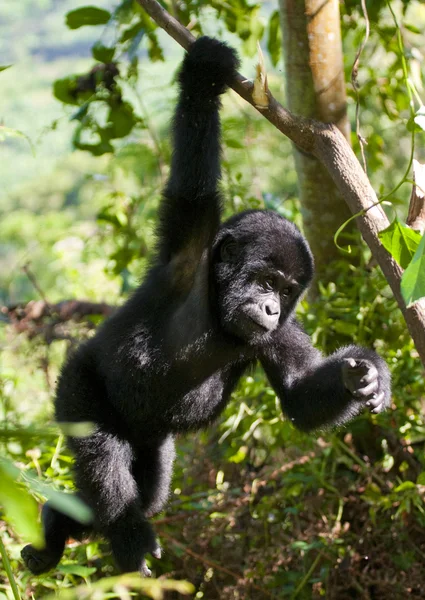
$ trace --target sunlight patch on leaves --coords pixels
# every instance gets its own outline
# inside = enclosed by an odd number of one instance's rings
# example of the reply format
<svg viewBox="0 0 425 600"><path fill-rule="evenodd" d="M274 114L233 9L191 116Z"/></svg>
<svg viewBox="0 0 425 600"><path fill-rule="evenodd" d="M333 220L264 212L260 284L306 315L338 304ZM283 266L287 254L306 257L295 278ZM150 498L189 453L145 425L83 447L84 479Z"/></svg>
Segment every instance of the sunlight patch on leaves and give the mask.
<svg viewBox="0 0 425 600"><path fill-rule="evenodd" d="M425 234L421 240L413 258L403 274L401 282L401 290L403 298L408 306L412 305L416 301L425 296Z"/></svg>
<svg viewBox="0 0 425 600"><path fill-rule="evenodd" d="M103 597L98 594L109 592L115 592L127 590L137 590L141 592L146 596L155 600L163 600L165 591L175 591L181 594L192 594L194 591L194 586L190 583L185 581L147 579L142 579L139 573L132 573L119 576L103 578L88 587L86 584L68 589L61 590L61 600L73 600L78 597L81 600ZM46 596L45 600L54 600L58 596L55 594Z"/></svg>

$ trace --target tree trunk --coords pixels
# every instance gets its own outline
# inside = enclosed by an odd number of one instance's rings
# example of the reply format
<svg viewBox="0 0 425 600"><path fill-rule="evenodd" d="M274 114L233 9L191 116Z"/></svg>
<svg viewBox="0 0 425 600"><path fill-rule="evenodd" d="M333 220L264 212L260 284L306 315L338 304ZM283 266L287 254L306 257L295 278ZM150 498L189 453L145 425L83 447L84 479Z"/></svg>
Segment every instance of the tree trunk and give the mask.
<svg viewBox="0 0 425 600"><path fill-rule="evenodd" d="M327 123L335 123L346 139L350 140L350 128L346 113L346 98L338 0L279 0L282 32L283 36L283 52L285 67L287 105L291 112ZM315 257L317 278L325 282L331 280L334 275L333 262L340 257L340 252L334 242L334 235L339 226L350 217L350 212L340 193L323 164L316 158L301 151L294 144L293 148L299 184L301 207L305 232ZM353 233L354 228L348 228L347 232Z"/></svg>

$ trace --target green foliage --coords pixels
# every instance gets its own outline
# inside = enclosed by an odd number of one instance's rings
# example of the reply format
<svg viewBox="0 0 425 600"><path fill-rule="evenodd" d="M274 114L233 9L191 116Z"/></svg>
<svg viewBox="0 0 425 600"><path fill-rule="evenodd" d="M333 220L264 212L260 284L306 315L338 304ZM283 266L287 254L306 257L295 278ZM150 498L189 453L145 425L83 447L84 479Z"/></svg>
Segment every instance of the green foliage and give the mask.
<svg viewBox="0 0 425 600"><path fill-rule="evenodd" d="M401 283L401 289L403 297L407 305L410 305L425 296L425 236L423 236L411 261L404 272Z"/></svg>
<svg viewBox="0 0 425 600"><path fill-rule="evenodd" d="M401 291L405 301L408 306L425 296L425 237L418 232L414 231L396 218L388 228L379 233L379 237L385 248L395 259L405 271L402 278L401 285Z"/></svg>
<svg viewBox="0 0 425 600"><path fill-rule="evenodd" d="M38 520L38 510L36 501L16 482L16 471L9 462L2 460L0 463L0 476L2 484L0 491L0 505L4 508L6 516L10 519L12 523L16 528L20 535L27 539L36 546L41 547L43 543L43 538Z"/></svg>
<svg viewBox="0 0 425 600"><path fill-rule="evenodd" d="M98 61L106 64L112 62L115 52L115 47L108 47L104 45L99 41L92 46L92 54L94 59Z"/></svg>
<svg viewBox="0 0 425 600"><path fill-rule="evenodd" d="M421 239L421 236L419 232L413 230L397 218L396 218L387 229L379 232L379 238L386 249L395 259L403 269L406 269L413 257L417 249Z"/></svg>
<svg viewBox="0 0 425 600"><path fill-rule="evenodd" d="M68 12L66 15L66 24L71 29L77 29L83 26L94 26L107 24L112 15L108 11L92 6L87 6Z"/></svg>
<svg viewBox="0 0 425 600"><path fill-rule="evenodd" d="M136 574L128 574L115 577L111 577L103 579L88 587L84 585L79 586L71 590L65 590L61 592L61 598L68 600L74 600L76 597L80 599L100 598L111 597L104 595L108 592L114 592L114 598L116 593L128 595L128 590L138 590L146 596L155 600L163 600L165 591L174 591L185 595L193 593L194 589L193 585L185 581L181 581L150 579L141 579L140 575ZM83 567L74 566L67 571L77 575L84 576L91 574L92 569L87 569L83 570ZM46 600L53 600L57 597L56 594L46 596ZM67 572L66 568L62 567L62 572Z"/></svg>
<svg viewBox="0 0 425 600"><path fill-rule="evenodd" d="M270 55L271 60L273 65L276 66L281 56L282 48L282 36L280 26L280 18L279 11L275 11L271 16L269 22L268 36L267 49Z"/></svg>

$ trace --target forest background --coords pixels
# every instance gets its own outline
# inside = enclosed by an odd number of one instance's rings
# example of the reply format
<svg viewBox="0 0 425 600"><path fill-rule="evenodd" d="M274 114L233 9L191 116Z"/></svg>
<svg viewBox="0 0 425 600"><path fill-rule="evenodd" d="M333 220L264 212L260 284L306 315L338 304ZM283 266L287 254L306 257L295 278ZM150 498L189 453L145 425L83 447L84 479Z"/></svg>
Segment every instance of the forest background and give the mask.
<svg viewBox="0 0 425 600"><path fill-rule="evenodd" d="M322 257L314 295L302 301L297 314L317 346L327 353L350 341L374 348L386 358L393 374L393 409L380 416L363 415L344 430L314 435L301 434L282 418L277 399L260 370L245 376L220 421L207 432L180 438L172 494L166 513L157 517L156 528L166 553L161 561L151 560L156 580L118 579L106 545L100 540L70 543L63 561L54 572L35 578L24 569L19 554L22 544L41 537L36 518L40 502L50 496L66 510L76 511L59 492L72 490L71 463L62 432L52 423L52 400L59 368L67 353L128 296L143 276L152 242L160 189L167 175L170 156L169 123L176 97L175 75L184 51L149 19L136 2L95 1L94 24L81 26L82 13L69 13L87 4L68 0L22 0L0 4L0 66L0 117L0 350L0 471L1 541L0 598L128 598L129 590L138 589L146 597L219 599L307 598L424 598L423 573L425 558L425 443L423 370L389 286L353 229L338 239L344 249L336 251L332 232L323 235L330 258ZM425 41L425 4L417 0L366 2L370 31L358 72L360 121L369 178L381 198L393 189L385 207L390 220L405 221L411 189L411 156L424 163L423 134L420 118L413 122L408 90L414 88L419 111L425 98L422 82ZM302 226L324 217L321 196L302 210L291 143L232 91L223 100L223 187L226 215L249 208L272 208ZM201 32L224 39L240 51L243 73L254 78L258 40L263 47L271 90L284 106L291 91L284 81L278 2L171 2L164 5L197 35ZM366 21L359 1L347 0L340 5L346 88L352 145L360 157L355 118L357 96L350 81L356 53L365 37ZM120 72L111 71L121 99L107 92L112 62Z"/></svg>

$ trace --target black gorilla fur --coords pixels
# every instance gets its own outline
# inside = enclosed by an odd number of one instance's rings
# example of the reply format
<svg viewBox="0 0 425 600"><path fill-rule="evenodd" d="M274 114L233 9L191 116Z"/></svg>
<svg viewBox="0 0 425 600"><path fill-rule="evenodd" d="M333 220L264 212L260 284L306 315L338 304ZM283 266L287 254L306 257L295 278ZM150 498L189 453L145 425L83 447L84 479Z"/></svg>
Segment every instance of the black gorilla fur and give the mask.
<svg viewBox="0 0 425 600"><path fill-rule="evenodd" d="M390 404L390 376L384 361L372 351L356 346L347 346L325 359L294 319L294 307L313 277L313 260L305 238L293 224L271 211L247 211L220 225L220 146L219 97L231 80L239 63L234 51L224 44L204 36L192 45L183 62L179 77L180 95L174 119L174 151L170 176L160 208L157 251L145 280L128 301L98 331L96 335L80 347L64 367L57 389L56 417L59 422L93 422L96 430L87 437L69 437L68 443L75 456L75 480L79 495L95 513L92 528L109 539L119 569L149 574L144 557L147 552L159 558L160 550L148 518L161 510L167 499L172 472L175 434L206 427L221 413L242 374L259 360L281 402L283 411L299 429L306 430L345 423L368 405L375 414ZM79 535L84 527L46 504L42 513L46 545L41 551L27 545L21 553L29 569L36 574L54 567L61 558L67 537Z"/></svg>

